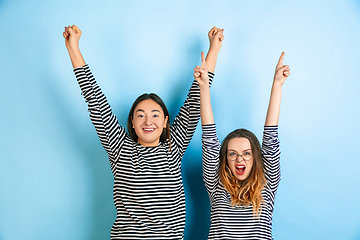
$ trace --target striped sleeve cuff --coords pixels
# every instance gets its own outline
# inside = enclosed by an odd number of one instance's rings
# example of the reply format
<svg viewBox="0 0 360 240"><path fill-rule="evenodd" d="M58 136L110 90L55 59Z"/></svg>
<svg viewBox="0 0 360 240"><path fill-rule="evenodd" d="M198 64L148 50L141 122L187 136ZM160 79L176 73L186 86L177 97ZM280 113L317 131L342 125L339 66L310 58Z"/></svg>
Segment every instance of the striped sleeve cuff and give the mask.
<svg viewBox="0 0 360 240"><path fill-rule="evenodd" d="M215 75L213 72L208 71L209 83L210 87L212 85L213 79Z"/></svg>
<svg viewBox="0 0 360 240"><path fill-rule="evenodd" d="M276 126L264 126L264 139L266 135L266 139L267 138L271 137L272 138L276 137L277 139L278 135L278 125L274 125Z"/></svg>
<svg viewBox="0 0 360 240"><path fill-rule="evenodd" d="M203 125L202 126L203 135L206 136L214 136L214 133L216 137L216 125L214 122L213 124L209 124Z"/></svg>
<svg viewBox="0 0 360 240"><path fill-rule="evenodd" d="M74 69L73 70L76 76L79 76L77 75L81 74L81 72L85 72L86 70L90 70L88 64L85 65L80 67L78 67Z"/></svg>
<svg viewBox="0 0 360 240"><path fill-rule="evenodd" d="M202 125L202 130L203 132L202 136L202 140L204 147L213 147L218 141L217 135L216 132L216 125L214 124L208 124L206 125Z"/></svg>
<svg viewBox="0 0 360 240"><path fill-rule="evenodd" d="M198 83L194 78L194 80L191 86L189 93L189 97L194 99L199 102L200 100L200 88ZM213 81L214 75L214 73L210 72L208 72L209 80L209 86L211 87Z"/></svg>
<svg viewBox="0 0 360 240"><path fill-rule="evenodd" d="M86 65L73 69L74 72L81 90L82 91L81 93L85 98L86 101L90 101L89 100L94 93L94 88L93 84L96 84L95 80L92 74L88 65L86 63Z"/></svg>
<svg viewBox="0 0 360 240"><path fill-rule="evenodd" d="M264 126L263 141L263 145L262 143L263 149L263 151L268 152L275 152L279 150L278 128L278 126L277 125L275 126Z"/></svg>

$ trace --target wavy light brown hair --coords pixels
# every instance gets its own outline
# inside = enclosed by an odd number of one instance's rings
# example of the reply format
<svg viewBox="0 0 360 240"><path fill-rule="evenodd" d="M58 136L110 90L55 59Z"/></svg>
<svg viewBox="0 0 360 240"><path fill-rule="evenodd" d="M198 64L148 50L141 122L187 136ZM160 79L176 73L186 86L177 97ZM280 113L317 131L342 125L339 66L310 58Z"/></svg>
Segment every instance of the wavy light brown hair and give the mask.
<svg viewBox="0 0 360 240"><path fill-rule="evenodd" d="M220 150L220 157L219 172L221 181L224 185L225 189L230 193L231 197L231 204L234 206L249 206L252 204L253 208L253 212L255 216L259 216L261 211L261 203L263 202L263 198L261 192L266 185L266 181L264 171L264 166L262 157L260 144L256 136L251 132L245 129L238 129L230 133L229 133L223 141ZM253 164L251 172L249 176L246 180L241 181L236 178L229 167L227 161L227 151L229 141L235 138L244 138L248 139L251 145L251 149L253 158Z"/></svg>

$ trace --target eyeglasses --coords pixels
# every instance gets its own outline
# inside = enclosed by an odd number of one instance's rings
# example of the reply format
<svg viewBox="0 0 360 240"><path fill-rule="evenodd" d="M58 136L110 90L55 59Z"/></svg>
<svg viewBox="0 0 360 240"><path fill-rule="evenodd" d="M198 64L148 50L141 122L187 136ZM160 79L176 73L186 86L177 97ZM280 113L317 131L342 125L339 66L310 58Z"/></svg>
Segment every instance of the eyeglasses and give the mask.
<svg viewBox="0 0 360 240"><path fill-rule="evenodd" d="M239 154L233 151L229 151L227 154L227 156L228 160L233 161L237 160L240 156L244 161L248 161L252 159L252 155L250 151L246 152L242 153L244 154Z"/></svg>

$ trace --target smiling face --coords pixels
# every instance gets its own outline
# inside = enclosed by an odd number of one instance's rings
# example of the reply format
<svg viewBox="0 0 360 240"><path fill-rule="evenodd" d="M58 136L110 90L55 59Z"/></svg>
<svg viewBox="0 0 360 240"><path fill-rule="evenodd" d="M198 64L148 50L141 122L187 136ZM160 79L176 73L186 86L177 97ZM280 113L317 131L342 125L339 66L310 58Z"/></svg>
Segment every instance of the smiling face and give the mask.
<svg viewBox="0 0 360 240"><path fill-rule="evenodd" d="M253 165L253 158L251 149L251 145L248 139L243 137L237 137L232 139L228 142L227 151L227 163L233 175L239 180L246 180L250 175Z"/></svg>
<svg viewBox="0 0 360 240"><path fill-rule="evenodd" d="M137 104L132 117L132 125L138 138L137 140L141 145L149 147L159 145L160 137L163 131L167 124L168 116L164 117L164 113L160 105L151 99L146 99L148 100L144 100Z"/></svg>

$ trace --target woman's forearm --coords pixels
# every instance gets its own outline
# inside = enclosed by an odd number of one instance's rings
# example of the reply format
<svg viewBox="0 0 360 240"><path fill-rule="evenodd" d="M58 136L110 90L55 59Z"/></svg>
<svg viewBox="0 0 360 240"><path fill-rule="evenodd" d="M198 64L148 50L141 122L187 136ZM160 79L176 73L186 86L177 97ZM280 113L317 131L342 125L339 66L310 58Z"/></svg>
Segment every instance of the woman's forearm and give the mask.
<svg viewBox="0 0 360 240"><path fill-rule="evenodd" d="M213 112L211 104L210 91L210 90L209 86L204 86L200 88L200 105L201 123L202 125L213 124L214 122Z"/></svg>
<svg viewBox="0 0 360 240"><path fill-rule="evenodd" d="M86 65L86 64L82 55L80 51L79 47L72 47L74 48L69 47L68 50L71 61L74 69Z"/></svg>
<svg viewBox="0 0 360 240"><path fill-rule="evenodd" d="M272 87L270 99L268 109L266 118L265 122L265 126L274 126L278 125L279 118L280 114L280 110L282 91L282 86L283 85L274 83Z"/></svg>
<svg viewBox="0 0 360 240"><path fill-rule="evenodd" d="M208 71L209 71L214 73L217 60L218 54L219 52L216 50L210 48L207 54L206 59L206 64Z"/></svg>

